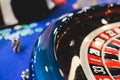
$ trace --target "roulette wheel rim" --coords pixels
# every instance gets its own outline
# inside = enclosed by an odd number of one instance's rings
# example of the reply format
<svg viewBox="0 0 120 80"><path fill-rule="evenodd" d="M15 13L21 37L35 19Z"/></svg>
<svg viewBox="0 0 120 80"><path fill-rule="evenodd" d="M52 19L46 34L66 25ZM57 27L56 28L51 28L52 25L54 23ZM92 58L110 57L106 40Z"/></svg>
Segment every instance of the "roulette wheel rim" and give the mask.
<svg viewBox="0 0 120 80"><path fill-rule="evenodd" d="M117 75L113 75L112 71L116 71L117 68L112 65L109 65L109 61L107 60L110 60L110 64L113 64L113 54L111 58L108 58L106 53L105 50L107 47L110 47L112 40L120 38L119 37L119 31L117 31L119 27L120 22L120 18L115 17L119 15L120 15L120 11L116 10L120 8L120 4L104 4L102 5L98 5L90 7L84 7L86 8L76 10L66 14L66 15L57 19L47 27L39 37L34 47L31 59L30 68L30 79L34 79L39 80L41 79L46 80L49 78L51 80L57 80L55 79L64 80L74 80L72 79L78 80L80 79L84 80L88 79L97 80L104 80L102 79L111 80L119 80L119 76ZM79 65L80 65L80 71L77 72L79 73L77 76L73 74L75 76L70 76L70 71L73 59L77 61L75 65L76 65L76 70ZM100 53L98 54L93 52L96 51L100 50L102 51L97 53ZM72 27L74 26L78 26L76 28ZM99 42L94 43L95 40ZM98 62L96 61L100 62L102 63L96 63ZM101 50L101 45L102 45L102 49ZM101 55L103 56L101 58L100 54ZM68 55L70 56L66 56L66 54ZM104 35L107 34L109 35ZM75 36L80 36L78 37ZM78 38L79 38L79 42L78 39ZM69 43L69 48L68 46ZM111 53L113 52L112 50ZM102 54L105 53L104 55ZM64 66L61 65L63 64Z"/></svg>

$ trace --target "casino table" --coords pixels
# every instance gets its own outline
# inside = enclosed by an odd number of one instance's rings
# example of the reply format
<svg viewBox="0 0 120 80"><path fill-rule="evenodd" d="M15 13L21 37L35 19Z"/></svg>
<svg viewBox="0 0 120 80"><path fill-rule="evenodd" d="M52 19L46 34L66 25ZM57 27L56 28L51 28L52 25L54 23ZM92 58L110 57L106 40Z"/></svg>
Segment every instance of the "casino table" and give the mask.
<svg viewBox="0 0 120 80"><path fill-rule="evenodd" d="M23 24L15 26L11 29L12 28L8 28L0 30L0 80L22 80L21 75L22 71L23 71L29 68L29 66L31 55L34 45L40 34L42 34L42 33L46 27L48 27L50 23L59 17L69 12L74 10L72 6L72 4L76 2L75 0L67 0L67 3L64 5L58 7L45 19L41 20L37 22L35 22L28 24ZM9 40L10 37L14 37L12 36L20 36L20 42L22 50L19 52L14 52L12 48L12 45L11 40ZM97 4L100 4L107 3L108 0L97 0ZM117 0L113 0L113 2L119 1Z"/></svg>

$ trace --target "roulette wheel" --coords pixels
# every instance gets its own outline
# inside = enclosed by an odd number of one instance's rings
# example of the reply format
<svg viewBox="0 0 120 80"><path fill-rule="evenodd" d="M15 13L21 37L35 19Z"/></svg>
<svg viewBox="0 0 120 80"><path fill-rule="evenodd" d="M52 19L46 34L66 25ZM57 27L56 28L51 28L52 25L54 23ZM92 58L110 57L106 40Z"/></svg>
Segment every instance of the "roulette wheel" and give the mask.
<svg viewBox="0 0 120 80"><path fill-rule="evenodd" d="M120 80L120 4L116 4L114 3L112 4L103 4L90 7L87 7L73 11L70 12L52 22L42 33L37 40L33 49L31 59L30 58L29 79L32 80Z"/></svg>

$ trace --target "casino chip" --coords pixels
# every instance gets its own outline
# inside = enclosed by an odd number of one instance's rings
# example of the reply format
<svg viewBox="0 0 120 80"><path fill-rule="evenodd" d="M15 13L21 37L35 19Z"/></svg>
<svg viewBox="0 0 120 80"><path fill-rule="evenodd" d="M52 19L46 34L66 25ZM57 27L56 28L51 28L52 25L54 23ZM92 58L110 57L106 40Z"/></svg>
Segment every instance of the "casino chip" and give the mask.
<svg viewBox="0 0 120 80"><path fill-rule="evenodd" d="M32 80L84 80L120 80L120 5L118 4L105 4L101 5L98 5L87 8L80 9L69 13L64 17L55 21L55 22L51 23L38 39L34 47L32 54L30 66L30 73L29 78Z"/></svg>

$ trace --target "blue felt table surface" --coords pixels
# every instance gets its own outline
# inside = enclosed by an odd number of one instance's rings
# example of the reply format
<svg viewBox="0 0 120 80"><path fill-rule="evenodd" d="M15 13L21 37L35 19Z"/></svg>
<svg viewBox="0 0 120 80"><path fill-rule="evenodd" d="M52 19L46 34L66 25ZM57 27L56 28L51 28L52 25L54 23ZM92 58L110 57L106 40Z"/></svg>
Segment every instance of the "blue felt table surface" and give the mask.
<svg viewBox="0 0 120 80"><path fill-rule="evenodd" d="M24 70L29 68L29 64L32 50L36 41L38 37L41 33L41 32L42 31L48 26L48 24L52 22L52 20L57 18L70 11L75 10L72 8L72 4L77 0L67 0L67 3L64 5L59 7L55 10L52 13L48 18L41 21L38 21L36 28L31 28L33 32L32 34L28 35L27 34L25 35L20 36L21 45L22 47L22 51L18 53L13 52L11 45L11 41L9 40L4 39L4 37L2 34L2 38L0 40L0 80L22 80L21 76L21 72ZM37 27L41 29L38 30L42 29L40 32L36 30ZM100 3L100 1L106 1L104 0L98 0L98 3ZM11 33L12 35L13 31L15 34L15 30L12 30ZM1 37L1 33L0 35Z"/></svg>

